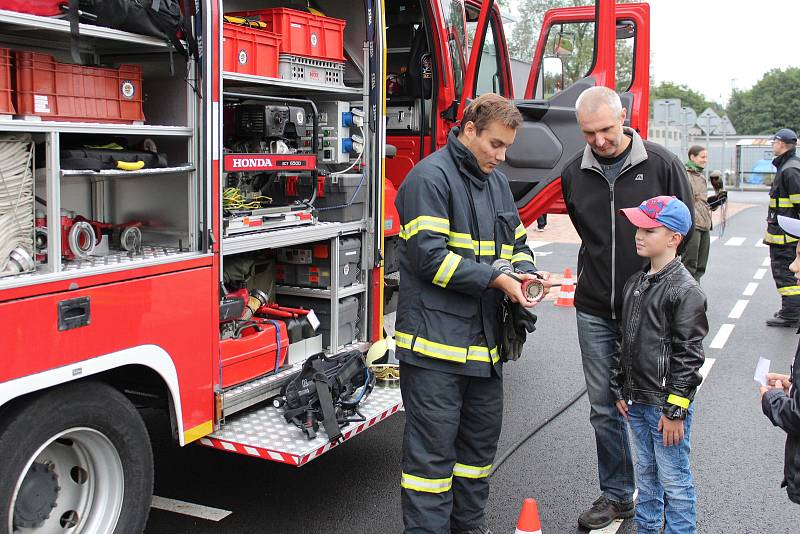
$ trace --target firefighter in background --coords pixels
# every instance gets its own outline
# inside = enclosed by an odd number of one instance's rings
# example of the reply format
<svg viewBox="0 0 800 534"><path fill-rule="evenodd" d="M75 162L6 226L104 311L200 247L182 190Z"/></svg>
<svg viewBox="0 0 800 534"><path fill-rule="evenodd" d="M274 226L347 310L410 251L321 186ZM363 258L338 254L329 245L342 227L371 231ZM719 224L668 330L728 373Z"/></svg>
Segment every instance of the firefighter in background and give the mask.
<svg viewBox="0 0 800 534"><path fill-rule="evenodd" d="M769 245L772 274L782 301L781 309L765 322L768 326L791 327L800 327L800 287L789 268L795 257L795 246L798 240L781 229L776 218L780 215L797 219L800 215L800 158L796 156L797 134L793 131L784 127L773 136L772 147L775 158L772 162L777 171L769 193L770 199L764 243Z"/></svg>
<svg viewBox="0 0 800 534"><path fill-rule="evenodd" d="M406 414L401 479L401 497L405 533L489 533L483 513L489 492L488 477L496 451L503 413L502 360L498 348L501 324L498 312L505 297L528 308L535 304L525 298L519 282L491 266L499 258L510 260L522 280L533 278L536 269L507 179L494 167L504 160L507 148L513 143L522 118L512 103L497 94L485 94L475 99L465 110L461 128L450 131L447 145L415 166L399 189L396 204L401 221L400 288L396 328L397 357L400 361L401 392ZM548 289L549 273L539 273Z"/></svg>

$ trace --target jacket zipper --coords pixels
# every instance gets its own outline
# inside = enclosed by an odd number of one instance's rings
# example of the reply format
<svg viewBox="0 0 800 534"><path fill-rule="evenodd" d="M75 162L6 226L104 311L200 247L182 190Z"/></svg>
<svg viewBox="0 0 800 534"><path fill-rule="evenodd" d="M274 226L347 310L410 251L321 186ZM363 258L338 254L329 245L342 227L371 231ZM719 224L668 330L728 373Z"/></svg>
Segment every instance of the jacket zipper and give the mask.
<svg viewBox="0 0 800 534"><path fill-rule="evenodd" d="M610 300L612 319L617 320L615 309L615 296L616 274L616 244L615 217L614 184L609 182L610 196L611 233L611 296ZM617 178L619 180L619 174Z"/></svg>
<svg viewBox="0 0 800 534"><path fill-rule="evenodd" d="M629 346L634 345L634 336L638 322L639 315L639 311L644 292L639 284L639 288L634 290L634 305L631 311L631 320L625 333L626 338L631 340ZM624 366L628 396L627 400L629 404L632 400L632 389L633 384L632 377L632 359L630 356L630 350L625 356Z"/></svg>

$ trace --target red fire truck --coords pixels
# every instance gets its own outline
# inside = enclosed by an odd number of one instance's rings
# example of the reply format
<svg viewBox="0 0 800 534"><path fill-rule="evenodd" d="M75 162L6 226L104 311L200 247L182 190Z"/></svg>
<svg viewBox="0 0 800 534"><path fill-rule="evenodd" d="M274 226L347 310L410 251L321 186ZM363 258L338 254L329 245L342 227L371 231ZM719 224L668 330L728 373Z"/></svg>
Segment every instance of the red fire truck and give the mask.
<svg viewBox="0 0 800 534"><path fill-rule="evenodd" d="M334 440L314 421L287 422L284 391L314 354L362 351L384 338L384 267L391 272L397 255L391 237L399 230L392 193L417 160L442 145L468 99L487 90L513 97L512 76L499 10L489 0L410 0L403 2L316 0L314 8L298 12L279 0L205 0L172 18L182 21L181 41L110 27L90 11L77 20L29 12L33 4L0 1L0 61L0 334L3 358L0 381L0 528L10 532L104 533L141 531L147 519L153 484L153 457L141 410L154 408L168 413L175 441L301 467L399 410L399 389L389 380L360 388L352 420L341 422L341 438ZM647 132L648 7L601 0L596 6L552 11L547 15L520 106L526 120L505 166L526 223L556 201L561 164L583 142L573 120L575 97L586 87L598 84L621 87L632 126ZM632 68L623 79L614 59L631 42ZM572 67L590 54L585 73Z"/></svg>

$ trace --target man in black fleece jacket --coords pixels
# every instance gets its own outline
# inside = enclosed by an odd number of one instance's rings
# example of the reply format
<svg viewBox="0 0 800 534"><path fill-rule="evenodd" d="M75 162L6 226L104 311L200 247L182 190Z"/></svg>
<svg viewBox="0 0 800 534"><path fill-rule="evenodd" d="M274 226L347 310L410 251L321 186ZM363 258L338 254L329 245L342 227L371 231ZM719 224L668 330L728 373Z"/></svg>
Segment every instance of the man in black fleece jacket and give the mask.
<svg viewBox="0 0 800 534"><path fill-rule="evenodd" d="M617 94L607 87L593 87L581 94L576 104L576 117L588 145L567 163L562 174L562 192L569 216L582 241L578 259L578 280L575 298L578 333L584 372L591 408L590 420L595 430L601 496L578 518L579 525L591 529L603 528L618 518L632 517L634 512L633 495L635 487L630 447L623 419L617 412L609 383L610 365L619 350L621 337L619 320L622 304L622 290L627 279L643 267L643 262L636 252L634 242L635 228L626 222L618 210L657 196L675 196L692 207L692 191L683 165L677 157L660 146L644 140L632 129L623 126L627 114Z"/></svg>

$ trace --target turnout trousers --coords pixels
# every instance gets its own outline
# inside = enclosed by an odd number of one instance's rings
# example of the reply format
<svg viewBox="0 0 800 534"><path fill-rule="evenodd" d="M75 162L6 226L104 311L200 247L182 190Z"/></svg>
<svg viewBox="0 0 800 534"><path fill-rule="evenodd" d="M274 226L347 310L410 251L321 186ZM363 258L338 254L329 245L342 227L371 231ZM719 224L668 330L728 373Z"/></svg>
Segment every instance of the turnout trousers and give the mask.
<svg viewBox="0 0 800 534"><path fill-rule="evenodd" d="M789 269L790 264L794 261L796 254L796 244L788 245L769 245L772 274L778 291L781 296L782 305L779 314L781 317L789 319L800 319L800 287L794 274Z"/></svg>
<svg viewBox="0 0 800 534"><path fill-rule="evenodd" d="M401 362L400 369L401 391L406 417L403 445L401 496L403 518L406 534L450 534L451 530L467 530L485 525L484 509L489 495L488 477L496 451L501 428L503 408L502 378L494 374L490 377L474 377L423 368Z"/></svg>

